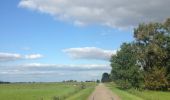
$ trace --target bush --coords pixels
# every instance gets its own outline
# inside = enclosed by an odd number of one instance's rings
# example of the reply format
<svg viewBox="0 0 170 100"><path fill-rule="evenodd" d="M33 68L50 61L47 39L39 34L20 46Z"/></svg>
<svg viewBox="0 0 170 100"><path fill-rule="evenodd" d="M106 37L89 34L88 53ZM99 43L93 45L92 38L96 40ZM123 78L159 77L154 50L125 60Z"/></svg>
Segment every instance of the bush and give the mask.
<svg viewBox="0 0 170 100"><path fill-rule="evenodd" d="M117 83L120 87L122 89L127 89L131 88L131 85L128 80L118 80Z"/></svg>
<svg viewBox="0 0 170 100"><path fill-rule="evenodd" d="M61 100L59 97L55 96L54 95L53 100Z"/></svg>
<svg viewBox="0 0 170 100"><path fill-rule="evenodd" d="M154 67L150 72L146 73L145 74L144 78L145 88L153 90L168 90L168 82L166 76L165 77L166 72L165 68L160 68Z"/></svg>
<svg viewBox="0 0 170 100"><path fill-rule="evenodd" d="M83 83L81 83L80 89L85 89L86 87L87 86Z"/></svg>

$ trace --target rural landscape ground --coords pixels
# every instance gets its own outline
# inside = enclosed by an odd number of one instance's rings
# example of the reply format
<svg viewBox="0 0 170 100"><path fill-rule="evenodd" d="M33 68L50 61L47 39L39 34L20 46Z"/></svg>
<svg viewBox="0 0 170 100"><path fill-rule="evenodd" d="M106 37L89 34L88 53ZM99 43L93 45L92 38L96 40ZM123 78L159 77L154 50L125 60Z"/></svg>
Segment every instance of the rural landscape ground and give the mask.
<svg viewBox="0 0 170 100"><path fill-rule="evenodd" d="M152 91L146 90L140 91L131 89L127 90L122 90L118 88L117 87L114 83L107 83L103 84L99 83L80 83L76 82L78 83L21 83L5 84L1 84L0 87L0 100L169 100L170 96L170 93L168 92Z"/></svg>

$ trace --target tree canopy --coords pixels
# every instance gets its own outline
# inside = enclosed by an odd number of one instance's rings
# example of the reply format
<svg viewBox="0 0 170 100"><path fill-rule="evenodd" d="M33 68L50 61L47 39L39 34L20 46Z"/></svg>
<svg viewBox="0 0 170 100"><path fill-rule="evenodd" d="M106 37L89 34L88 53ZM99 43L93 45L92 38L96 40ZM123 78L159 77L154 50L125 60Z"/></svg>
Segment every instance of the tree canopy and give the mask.
<svg viewBox="0 0 170 100"><path fill-rule="evenodd" d="M167 90L168 86L170 86L170 19L168 19L163 23L157 23L141 24L136 28L134 30L134 36L135 40L130 43L123 43L121 46L119 51L117 51L117 54L112 56L110 61L112 69L111 74L111 79L113 80L119 85L123 88L129 88L133 87L138 88L143 87L148 89L157 90Z"/></svg>
<svg viewBox="0 0 170 100"><path fill-rule="evenodd" d="M101 82L110 82L110 75L107 73L103 73L102 77Z"/></svg>

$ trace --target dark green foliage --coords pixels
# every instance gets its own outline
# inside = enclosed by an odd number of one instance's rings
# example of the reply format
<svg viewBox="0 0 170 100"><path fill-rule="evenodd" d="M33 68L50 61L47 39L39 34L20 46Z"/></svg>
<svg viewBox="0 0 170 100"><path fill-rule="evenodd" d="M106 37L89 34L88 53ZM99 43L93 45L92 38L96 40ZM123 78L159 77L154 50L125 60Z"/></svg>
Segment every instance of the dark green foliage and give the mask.
<svg viewBox="0 0 170 100"><path fill-rule="evenodd" d="M135 29L134 30L134 36L135 40L131 43L123 43L120 49L117 53L117 55L112 56L111 61L111 65L112 69L111 74L111 79L113 80L123 88L128 88L132 87L139 88L145 86L145 88L155 90L167 90L170 85L170 19L166 19L168 20L164 23L157 23L141 24Z"/></svg>
<svg viewBox="0 0 170 100"><path fill-rule="evenodd" d="M102 77L101 82L110 82L110 75L107 73L103 73Z"/></svg>
<svg viewBox="0 0 170 100"><path fill-rule="evenodd" d="M0 84L10 84L10 82L8 82L0 81Z"/></svg>
<svg viewBox="0 0 170 100"><path fill-rule="evenodd" d="M120 88L128 88L132 87L132 86L136 88L140 87L141 80L142 76L140 72L140 67L135 63L137 63L135 54L136 52L137 51L133 48L137 47L133 44L129 44L125 43L121 46L121 50L117 52L117 55L112 56L111 63L112 68L111 75L112 79L118 84L122 87Z"/></svg>
<svg viewBox="0 0 170 100"><path fill-rule="evenodd" d="M160 89L167 89L168 80L167 76L169 76L170 68L169 64L170 58L170 47L169 49L170 43L170 21L169 19L164 23L154 23L146 24L139 25L139 26L134 32L134 36L136 39L136 44L138 44L138 48L139 48L137 53L138 59L145 73L144 78L144 83L146 87L146 88L151 89L157 90ZM166 70L163 70L164 69Z"/></svg>
<svg viewBox="0 0 170 100"><path fill-rule="evenodd" d="M166 70L164 68L160 68L154 67L153 70L152 70L148 72L146 72L145 76L146 74L145 78L144 83L145 81L145 86L147 89L156 90L167 90L168 84L165 74L166 74Z"/></svg>
<svg viewBox="0 0 170 100"><path fill-rule="evenodd" d="M96 80L96 83L100 83L100 80Z"/></svg>

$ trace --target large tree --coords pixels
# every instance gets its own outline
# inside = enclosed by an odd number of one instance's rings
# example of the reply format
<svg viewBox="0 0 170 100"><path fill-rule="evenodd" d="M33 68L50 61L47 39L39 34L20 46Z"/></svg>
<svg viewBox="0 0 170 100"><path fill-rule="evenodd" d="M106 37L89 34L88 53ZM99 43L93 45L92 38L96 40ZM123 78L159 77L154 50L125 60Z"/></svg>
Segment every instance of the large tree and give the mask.
<svg viewBox="0 0 170 100"><path fill-rule="evenodd" d="M138 66L136 58L136 51L135 47L136 48L135 44L131 43L124 43L121 47L120 51L117 52L117 55L112 56L111 61L111 65L112 69L111 74L112 79L123 88L131 88L129 87L133 86L137 88L139 87L141 82L140 82L142 78L142 76L140 72L140 66Z"/></svg>
<svg viewBox="0 0 170 100"><path fill-rule="evenodd" d="M111 78L122 87L127 88L132 86L137 88L143 85L139 83L144 83L145 88L157 90L158 89L165 90L168 88L168 84L170 84L170 19L167 19L166 22L162 23L157 23L141 24L135 29L134 30L134 35L135 41L134 41L130 43L124 43L121 47L119 51L118 50L117 55L112 56L111 61L111 65L112 69L111 74Z"/></svg>
<svg viewBox="0 0 170 100"><path fill-rule="evenodd" d="M165 63L161 63L166 59L166 40L165 42L166 37L165 30L162 24L158 23L152 23L148 24L140 24L138 28L136 28L134 32L134 36L136 40L137 41L135 41L138 46L138 50L137 55L138 55L138 59L141 65L146 71L151 70L155 66L164 66Z"/></svg>
<svg viewBox="0 0 170 100"><path fill-rule="evenodd" d="M144 24L140 24L138 28L135 29L134 34L136 41L135 41L138 46L137 55L139 63L140 61L140 66L142 67L145 72L144 74L145 86L148 87L152 87L152 89L157 89L158 85L163 88L167 88L167 81L169 81L170 79L167 77L170 76L170 62L169 64L170 58L170 19L169 19L164 23L154 23ZM153 81L155 82L156 86L148 86L148 82L149 83L153 83ZM164 69L166 70L161 70ZM157 75L158 74L160 75ZM154 75L156 76L153 76ZM165 81L162 81L163 80ZM150 85L152 84L149 84Z"/></svg>

